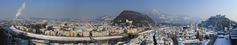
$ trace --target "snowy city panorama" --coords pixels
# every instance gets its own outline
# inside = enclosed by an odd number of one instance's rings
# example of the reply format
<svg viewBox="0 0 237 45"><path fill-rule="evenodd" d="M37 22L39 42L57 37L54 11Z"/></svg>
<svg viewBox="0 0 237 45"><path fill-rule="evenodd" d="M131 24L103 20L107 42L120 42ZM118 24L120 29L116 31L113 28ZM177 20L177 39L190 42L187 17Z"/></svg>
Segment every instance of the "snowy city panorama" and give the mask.
<svg viewBox="0 0 237 45"><path fill-rule="evenodd" d="M0 0L0 45L237 45L237 8L236 4L237 1L233 0L178 0L173 1L169 0Z"/></svg>

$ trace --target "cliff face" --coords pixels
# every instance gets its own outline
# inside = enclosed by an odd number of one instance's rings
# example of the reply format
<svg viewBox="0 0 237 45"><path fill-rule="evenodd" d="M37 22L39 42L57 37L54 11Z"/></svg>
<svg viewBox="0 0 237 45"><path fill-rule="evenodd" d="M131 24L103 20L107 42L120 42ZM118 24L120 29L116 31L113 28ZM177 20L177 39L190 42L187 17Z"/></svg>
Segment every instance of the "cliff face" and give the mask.
<svg viewBox="0 0 237 45"><path fill-rule="evenodd" d="M137 27L148 26L150 26L154 24L154 22L149 16L141 14L141 13L135 11L125 10L118 15L120 16L118 16L112 21L114 26L116 23L117 25L122 26L127 26L128 24L127 25L126 20L133 21L132 24L133 25Z"/></svg>

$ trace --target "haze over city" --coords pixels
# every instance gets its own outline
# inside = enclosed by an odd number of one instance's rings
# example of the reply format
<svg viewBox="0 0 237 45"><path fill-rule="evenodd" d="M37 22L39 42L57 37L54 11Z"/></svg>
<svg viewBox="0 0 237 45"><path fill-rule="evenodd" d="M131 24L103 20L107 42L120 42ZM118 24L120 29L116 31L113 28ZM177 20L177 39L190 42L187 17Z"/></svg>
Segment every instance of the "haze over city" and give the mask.
<svg viewBox="0 0 237 45"><path fill-rule="evenodd" d="M26 1L26 9L22 11L22 16L19 17L41 17L60 18L72 18L70 17L77 18L88 18L100 16L109 15L115 16L119 14L122 10L133 10L144 13L148 13L154 11L154 10L159 11L156 13L164 13L170 15L182 15L196 17L200 18L205 19L211 16L219 14L223 14L225 15L232 20L233 20L237 21L235 17L237 17L237 6L234 6L237 4L235 0L214 0L216 1L208 0L189 1L187 0L178 1L174 1L154 0L148 0L150 1L142 0L114 0L116 1L108 0L1 0L0 3L1 8L0 9L0 17L3 18L14 18L17 10L24 1Z"/></svg>

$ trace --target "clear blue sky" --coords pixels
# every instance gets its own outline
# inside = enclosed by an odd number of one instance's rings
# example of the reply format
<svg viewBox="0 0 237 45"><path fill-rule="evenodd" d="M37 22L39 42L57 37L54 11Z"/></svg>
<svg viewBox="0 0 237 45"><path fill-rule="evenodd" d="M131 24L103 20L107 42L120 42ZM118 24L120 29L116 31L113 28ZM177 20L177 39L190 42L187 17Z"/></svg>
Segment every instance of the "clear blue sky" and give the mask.
<svg viewBox="0 0 237 45"><path fill-rule="evenodd" d="M88 18L106 15L111 15L115 16L119 14L122 10L132 10L140 12L151 12L154 10L158 10L160 14L161 13L164 13L172 15L185 15L202 18L205 19L211 16L218 14L224 14L229 18L233 20L237 21L237 0L194 0L196 1L190 0L173 1L169 0L0 0L0 19L3 18L14 18L16 12L20 6L24 1L28 1L26 3L26 9L23 11L21 16L26 17L41 17L60 18L66 18L70 17L77 18Z"/></svg>

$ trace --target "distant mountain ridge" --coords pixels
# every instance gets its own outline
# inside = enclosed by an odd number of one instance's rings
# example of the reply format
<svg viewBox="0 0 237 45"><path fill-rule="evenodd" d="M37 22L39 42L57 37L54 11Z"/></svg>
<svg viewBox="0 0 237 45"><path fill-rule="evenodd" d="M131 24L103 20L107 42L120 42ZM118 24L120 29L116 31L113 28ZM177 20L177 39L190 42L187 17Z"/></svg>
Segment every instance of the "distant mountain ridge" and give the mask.
<svg viewBox="0 0 237 45"><path fill-rule="evenodd" d="M196 17L194 17L183 15L172 15L164 13L158 12L160 11L155 10L155 11L148 12L147 15L148 15L155 21L156 21L157 24L162 23L174 24L183 25L189 24L193 24L196 23L194 24L199 23L201 22L201 19Z"/></svg>
<svg viewBox="0 0 237 45"><path fill-rule="evenodd" d="M175 15L171 15L162 13L162 14L158 12L151 12L147 13L140 13L141 15L145 15L151 18L154 22L154 23L159 24L172 24L181 25L194 24L195 23L196 24L201 22L201 20L202 19L188 16L183 16L177 15L179 16ZM117 17L115 16L110 16L106 15L108 16L103 16L96 18L96 20L100 20L101 21L114 19Z"/></svg>

